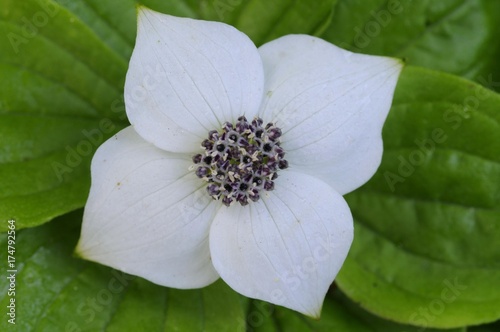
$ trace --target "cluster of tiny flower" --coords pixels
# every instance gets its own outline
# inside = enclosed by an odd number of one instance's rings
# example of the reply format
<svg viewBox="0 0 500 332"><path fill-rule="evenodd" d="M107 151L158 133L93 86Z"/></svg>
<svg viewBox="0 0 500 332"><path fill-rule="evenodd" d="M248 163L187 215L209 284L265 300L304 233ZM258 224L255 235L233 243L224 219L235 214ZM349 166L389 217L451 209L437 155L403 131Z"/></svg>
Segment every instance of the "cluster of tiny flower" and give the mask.
<svg viewBox="0 0 500 332"><path fill-rule="evenodd" d="M229 207L233 202L238 202L243 206L247 205L250 201L259 201L261 189L269 191L274 189L274 180L278 177L277 170L288 168L288 162L284 159L285 153L280 144L281 129L269 122L264 128L262 119L256 117L250 124L245 117L241 115L235 125L229 122L224 123L221 132L215 130L209 131L208 138L203 141L201 145L204 150L204 154L196 154L192 159L195 164L199 165L195 172L198 177L208 182L207 189L208 194L216 200L221 199L222 203Z"/></svg>

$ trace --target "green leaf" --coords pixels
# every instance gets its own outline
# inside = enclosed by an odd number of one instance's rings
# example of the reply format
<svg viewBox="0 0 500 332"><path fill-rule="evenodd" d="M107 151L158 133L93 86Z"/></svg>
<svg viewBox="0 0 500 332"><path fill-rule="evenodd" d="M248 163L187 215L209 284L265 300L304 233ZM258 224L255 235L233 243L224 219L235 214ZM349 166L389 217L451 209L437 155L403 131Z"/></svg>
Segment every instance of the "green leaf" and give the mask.
<svg viewBox="0 0 500 332"><path fill-rule="evenodd" d="M365 311L351 301L337 289L332 291L331 296L327 297L323 306L322 314L321 318L317 320L309 318L288 309L271 305L260 301L252 301L252 304L247 314L247 325L249 331L264 332L323 332L338 331L361 332L416 332L421 331L421 327L415 327L407 325L403 325L382 319ZM447 332L461 332L466 330L463 327L457 329L447 330ZM435 332L441 330L431 329L427 329L428 332Z"/></svg>
<svg viewBox="0 0 500 332"><path fill-rule="evenodd" d="M500 167L500 96L478 85L456 77L418 68L408 67L402 72L391 111L383 131L384 153L381 166L370 182L346 197L356 221L354 242L348 257L337 279L340 288L363 307L383 317L400 322L427 327L449 328L489 322L500 318Z"/></svg>
<svg viewBox="0 0 500 332"><path fill-rule="evenodd" d="M324 29L329 24L334 5L338 0L318 0L314 1L302 0L277 0L273 1L263 0L251 0L247 1L239 0L203 0L199 5L200 17L204 19L222 21L234 26L241 31L245 33L253 40L256 45L259 45L287 34L298 33L310 34L312 35L321 33Z"/></svg>
<svg viewBox="0 0 500 332"><path fill-rule="evenodd" d="M61 6L66 8L74 17L80 21L103 43L115 53L121 57L127 62L132 52L132 49L135 42L136 30L136 11L135 7L136 3L134 0L121 0L119 4L114 1L83 0L78 1L58 0L54 0Z"/></svg>
<svg viewBox="0 0 500 332"><path fill-rule="evenodd" d="M10 281L4 277L0 279L0 306L6 308L11 298L15 299L16 311L16 326L19 331L135 331L235 331L244 325L244 312L240 296L221 281L200 290L175 290L155 285L142 279L72 257L72 252L78 238L81 216L81 211L77 211L41 226L17 232L15 242L15 295L9 295ZM11 325L5 318L0 321L0 330L7 331ZM0 234L0 244L1 248L7 248L7 234ZM0 252L0 260L7 263L7 253L5 249Z"/></svg>
<svg viewBox="0 0 500 332"><path fill-rule="evenodd" d="M410 64L448 72L474 80L490 88L500 90L500 44L497 39L500 32L500 2L485 0L470 1L466 0L417 1L405 0L340 0L337 4L332 22L322 37L342 47L357 52L403 58Z"/></svg>
<svg viewBox="0 0 500 332"><path fill-rule="evenodd" d="M179 0L175 1L153 0L137 0L138 3L156 11L165 13L176 16L184 17L197 18L201 18L199 15L199 8L201 5L198 0Z"/></svg>
<svg viewBox="0 0 500 332"><path fill-rule="evenodd" d="M89 187L89 162L96 148L107 138L127 124L123 114L122 91L127 63L121 54L110 48L76 16L53 2L28 0L24 1L4 0L0 9L0 34L7 37L4 41L8 41L0 55L0 176L3 180L0 192L0 220L16 219L18 228L34 226L82 206L85 202ZM5 224L1 224L0 231L6 231Z"/></svg>

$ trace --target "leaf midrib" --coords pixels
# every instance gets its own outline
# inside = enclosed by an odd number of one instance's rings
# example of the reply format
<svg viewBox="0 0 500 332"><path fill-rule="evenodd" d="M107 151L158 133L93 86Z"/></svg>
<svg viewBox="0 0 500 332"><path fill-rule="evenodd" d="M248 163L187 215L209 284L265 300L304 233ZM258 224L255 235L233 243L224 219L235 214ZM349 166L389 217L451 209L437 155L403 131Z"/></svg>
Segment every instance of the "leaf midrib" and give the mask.
<svg viewBox="0 0 500 332"><path fill-rule="evenodd" d="M410 40L397 51L393 55L394 57L398 57L402 58L404 54L403 53L416 44L428 33L433 29L442 24L449 18L452 16L464 6L470 3L463 0L461 3L450 9L450 11L437 20L431 24L427 25L424 29L419 35L414 38Z"/></svg>

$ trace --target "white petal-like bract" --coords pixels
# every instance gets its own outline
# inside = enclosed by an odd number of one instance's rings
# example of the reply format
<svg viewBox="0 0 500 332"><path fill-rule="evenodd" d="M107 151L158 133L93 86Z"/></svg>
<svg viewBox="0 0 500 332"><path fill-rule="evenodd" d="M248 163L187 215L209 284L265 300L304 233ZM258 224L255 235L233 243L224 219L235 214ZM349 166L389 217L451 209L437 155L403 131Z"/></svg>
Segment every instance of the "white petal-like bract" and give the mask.
<svg viewBox="0 0 500 332"><path fill-rule="evenodd" d="M246 35L226 24L169 16L141 7L138 16L138 32L125 83L126 112L131 125L101 145L91 161L92 184L84 213L81 236L76 251L82 257L144 278L161 285L177 288L197 288L206 286L220 277L232 288L243 295L281 305L314 317L319 317L326 293L343 264L353 239L353 219L343 195L361 186L376 172L382 157L382 128L389 111L402 63L396 59L350 53L318 38L304 35L289 35L263 45L258 50ZM232 194L244 205L249 197L248 206L237 204L225 207L220 200L229 205ZM253 127L244 121L236 124L237 117L243 116L254 123ZM226 121L235 124L222 134L221 128ZM210 133L211 140L200 145L211 130L220 130L219 134ZM250 189L254 196L246 196Z"/></svg>
<svg viewBox="0 0 500 332"><path fill-rule="evenodd" d="M244 295L287 307L313 317L319 317L325 295L345 259L353 237L353 223L351 214L344 199L324 182L308 175L287 171L281 171L275 191L269 192L269 197L243 207L238 204L219 210L210 231L210 247L213 263L223 280L236 291Z"/></svg>
<svg viewBox="0 0 500 332"><path fill-rule="evenodd" d="M179 288L194 288L206 286L219 278L211 263L208 242L209 228L216 212L216 206L205 193L205 188L202 182L187 169L191 163L189 159L179 154L174 154L163 151L141 138L131 126L120 132L100 146L92 161L92 185L85 209L80 240L76 251L80 256L144 278L161 285Z"/></svg>
<svg viewBox="0 0 500 332"><path fill-rule="evenodd" d="M283 146L287 154L287 159L293 168L321 178L342 194L348 193L366 182L373 175L380 164L383 149L381 131L390 108L394 91L402 65L397 59L351 53L315 37L303 35L289 35L270 42L258 48L263 60L266 78L265 95L261 115L265 121L273 121L283 129Z"/></svg>
<svg viewBox="0 0 500 332"><path fill-rule="evenodd" d="M264 80L262 61L256 48L248 37L228 24L174 17L142 8L139 12L136 44L130 62L125 85L125 99L127 116L140 136L159 147L172 152L194 152L210 130L219 129L225 121L234 122L241 114L253 119L261 102Z"/></svg>

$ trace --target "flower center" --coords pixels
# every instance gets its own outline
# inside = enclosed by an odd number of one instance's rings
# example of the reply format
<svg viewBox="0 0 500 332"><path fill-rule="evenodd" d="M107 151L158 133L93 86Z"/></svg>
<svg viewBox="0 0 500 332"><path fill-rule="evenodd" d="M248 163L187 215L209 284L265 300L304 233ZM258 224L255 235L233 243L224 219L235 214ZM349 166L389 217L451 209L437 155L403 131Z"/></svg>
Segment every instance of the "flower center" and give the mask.
<svg viewBox="0 0 500 332"><path fill-rule="evenodd" d="M281 129L269 122L264 128L262 119L256 117L251 123L242 115L234 126L230 121L224 124L221 131L213 130L208 133L208 138L201 143L204 153L194 155L192 159L195 164L199 165L196 170L196 175L207 182L207 192L215 200L221 199L222 203L229 207L233 202L238 202L243 206L247 205L250 201L258 201L262 190L270 191L274 189L274 180L278 177L277 170L288 168L288 162L284 159L285 153L280 144Z"/></svg>

